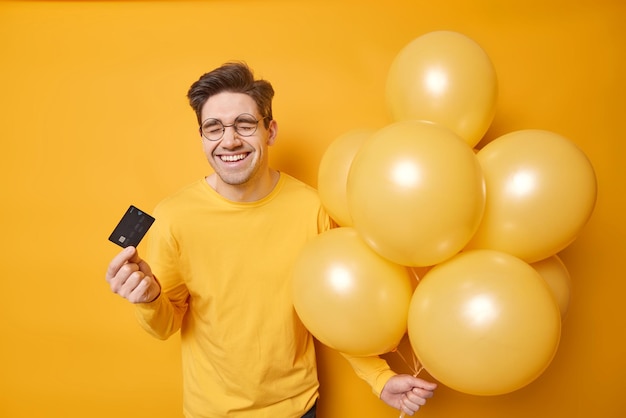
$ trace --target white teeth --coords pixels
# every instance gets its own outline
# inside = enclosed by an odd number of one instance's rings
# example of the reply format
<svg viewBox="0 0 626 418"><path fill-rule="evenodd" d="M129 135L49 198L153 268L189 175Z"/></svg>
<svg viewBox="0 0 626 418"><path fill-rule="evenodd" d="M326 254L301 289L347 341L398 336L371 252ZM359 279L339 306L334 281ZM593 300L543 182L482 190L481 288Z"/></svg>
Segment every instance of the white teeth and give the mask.
<svg viewBox="0 0 626 418"><path fill-rule="evenodd" d="M227 162L235 162L243 159L247 156L244 154L239 154L237 155L224 155L220 156L221 160Z"/></svg>

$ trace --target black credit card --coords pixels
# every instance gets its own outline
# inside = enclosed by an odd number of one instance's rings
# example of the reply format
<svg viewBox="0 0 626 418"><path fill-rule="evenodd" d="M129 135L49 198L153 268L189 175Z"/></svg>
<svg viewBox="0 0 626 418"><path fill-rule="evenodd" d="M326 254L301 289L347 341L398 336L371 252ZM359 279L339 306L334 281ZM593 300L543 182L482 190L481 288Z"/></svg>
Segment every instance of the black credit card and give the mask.
<svg viewBox="0 0 626 418"><path fill-rule="evenodd" d="M152 216L132 205L131 205L121 219L109 238L110 241L124 248L131 246L137 246L145 235L155 220Z"/></svg>

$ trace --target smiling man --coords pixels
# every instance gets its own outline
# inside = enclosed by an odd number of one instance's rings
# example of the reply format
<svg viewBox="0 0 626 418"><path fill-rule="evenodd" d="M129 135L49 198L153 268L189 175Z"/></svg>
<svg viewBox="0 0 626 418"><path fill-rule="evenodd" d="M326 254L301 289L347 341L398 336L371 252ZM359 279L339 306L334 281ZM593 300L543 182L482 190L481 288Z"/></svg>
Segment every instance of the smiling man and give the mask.
<svg viewBox="0 0 626 418"><path fill-rule="evenodd" d="M273 145L277 135L277 123L269 116L260 115L253 97L243 93L225 91L214 95L207 99L200 111L201 118L200 133L204 137L203 146L207 158L215 173L206 180L217 193L233 201L253 201L265 197L274 187L279 178L279 173L268 166L268 147ZM233 121L226 125L221 121ZM262 127L257 127L262 121Z"/></svg>
<svg viewBox="0 0 626 418"><path fill-rule="evenodd" d="M127 247L111 261L106 276L112 291L136 304L139 321L146 330L158 338L165 339L180 330L184 381L184 415L191 418L248 417L314 418L319 388L313 338L300 321L292 305L290 274L294 262L306 241L331 228L331 220L322 207L316 191L296 179L269 167L268 151L277 139L278 126L272 115L273 88L269 82L255 79L250 69L243 63L228 63L204 75L191 86L187 96L198 118L203 149L214 173L195 182L162 201L153 212L156 219L149 238L146 261L142 259L135 248ZM436 385L412 376L395 374L381 358L348 358L356 371L386 403L411 415L432 396Z"/></svg>

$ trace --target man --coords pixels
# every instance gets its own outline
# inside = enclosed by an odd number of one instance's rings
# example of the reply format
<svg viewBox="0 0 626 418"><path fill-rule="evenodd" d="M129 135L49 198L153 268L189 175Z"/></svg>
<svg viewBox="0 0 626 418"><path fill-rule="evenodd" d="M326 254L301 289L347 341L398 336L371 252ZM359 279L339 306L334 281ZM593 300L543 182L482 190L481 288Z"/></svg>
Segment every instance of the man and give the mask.
<svg viewBox="0 0 626 418"><path fill-rule="evenodd" d="M204 75L190 87L188 98L197 115L204 151L214 173L192 184L161 202L154 211L155 221L148 244L148 264L133 247L125 248L110 263L106 276L112 291L136 304L139 321L148 332L163 340L181 330L184 388L184 414L188 417L275 417L285 418L314 417L318 386L313 338L299 320L292 305L290 270L296 257L306 242L331 227L331 221L322 208L316 192L305 184L268 166L268 150L277 140L278 126L272 114L273 87L265 80L255 80L250 69L243 63L229 63ZM353 358L346 356L357 372L386 403L411 415L431 397L436 385L408 375L395 375L381 358Z"/></svg>

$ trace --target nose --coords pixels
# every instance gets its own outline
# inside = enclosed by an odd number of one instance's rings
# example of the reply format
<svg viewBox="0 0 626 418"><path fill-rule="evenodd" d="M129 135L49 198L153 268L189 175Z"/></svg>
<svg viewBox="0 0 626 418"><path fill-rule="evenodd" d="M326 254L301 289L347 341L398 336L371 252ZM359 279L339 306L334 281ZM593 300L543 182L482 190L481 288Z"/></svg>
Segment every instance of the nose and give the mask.
<svg viewBox="0 0 626 418"><path fill-rule="evenodd" d="M225 129L223 136L221 140L221 146L226 148L233 147L240 145L240 139L233 125L227 125L223 128Z"/></svg>

